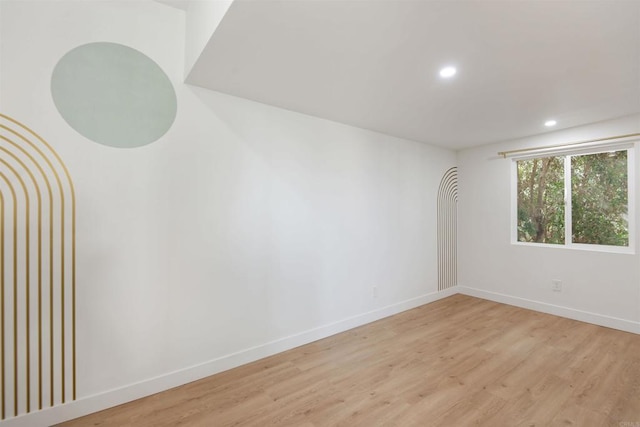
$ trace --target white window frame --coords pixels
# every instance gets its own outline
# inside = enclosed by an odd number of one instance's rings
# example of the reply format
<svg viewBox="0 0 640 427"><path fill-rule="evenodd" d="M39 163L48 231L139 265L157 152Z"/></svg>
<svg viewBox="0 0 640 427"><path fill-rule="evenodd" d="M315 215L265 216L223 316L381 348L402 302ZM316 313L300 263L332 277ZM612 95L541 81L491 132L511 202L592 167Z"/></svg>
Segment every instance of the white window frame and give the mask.
<svg viewBox="0 0 640 427"><path fill-rule="evenodd" d="M637 166L635 154L636 148L636 142L627 143L580 149L549 151L541 153L518 156L513 156L511 164L511 243L514 245L564 249L625 254L635 254L635 250L637 237L636 232L636 170ZM628 223L628 231L629 235L628 246L620 246L572 243L571 184L571 156L595 154L604 152L619 151L627 150ZM518 161L536 158L555 157L564 156L565 214L565 240L564 244L525 242L518 241L517 190L518 181L517 166Z"/></svg>

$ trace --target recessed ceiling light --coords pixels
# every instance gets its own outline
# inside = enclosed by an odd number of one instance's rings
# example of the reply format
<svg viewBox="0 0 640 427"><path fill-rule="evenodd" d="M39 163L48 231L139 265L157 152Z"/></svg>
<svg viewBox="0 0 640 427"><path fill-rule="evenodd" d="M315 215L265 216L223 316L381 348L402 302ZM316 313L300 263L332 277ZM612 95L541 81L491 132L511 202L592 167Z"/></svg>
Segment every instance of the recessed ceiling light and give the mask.
<svg viewBox="0 0 640 427"><path fill-rule="evenodd" d="M442 68L439 73L441 77L446 78L450 78L455 75L457 71L455 67L449 66Z"/></svg>
<svg viewBox="0 0 640 427"><path fill-rule="evenodd" d="M543 124L547 127L552 127L556 125L557 123L557 121L555 120L548 120Z"/></svg>

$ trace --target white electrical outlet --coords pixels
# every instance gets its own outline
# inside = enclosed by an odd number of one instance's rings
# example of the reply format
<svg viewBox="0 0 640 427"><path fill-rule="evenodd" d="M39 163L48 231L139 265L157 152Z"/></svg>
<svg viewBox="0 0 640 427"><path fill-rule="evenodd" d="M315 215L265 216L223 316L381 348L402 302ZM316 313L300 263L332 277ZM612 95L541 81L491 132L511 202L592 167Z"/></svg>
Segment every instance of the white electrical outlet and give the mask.
<svg viewBox="0 0 640 427"><path fill-rule="evenodd" d="M560 280L554 279L556 280L552 280L552 291L557 292L561 292L562 290L562 281Z"/></svg>
<svg viewBox="0 0 640 427"><path fill-rule="evenodd" d="M378 290L377 286L373 286L372 289L372 298L377 298L378 296Z"/></svg>

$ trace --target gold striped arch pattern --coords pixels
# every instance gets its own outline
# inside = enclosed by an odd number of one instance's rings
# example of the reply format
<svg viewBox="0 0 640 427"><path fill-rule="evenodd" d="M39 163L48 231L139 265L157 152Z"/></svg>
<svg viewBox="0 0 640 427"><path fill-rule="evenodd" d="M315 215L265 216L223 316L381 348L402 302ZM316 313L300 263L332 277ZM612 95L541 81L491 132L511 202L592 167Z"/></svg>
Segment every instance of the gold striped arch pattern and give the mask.
<svg viewBox="0 0 640 427"><path fill-rule="evenodd" d="M445 172L442 179L438 190L437 203L437 237L438 259L438 290L443 290L457 285L457 167L452 167Z"/></svg>
<svg viewBox="0 0 640 427"><path fill-rule="evenodd" d="M68 170L55 150L36 133L13 118L0 114L0 419L13 417L76 399L76 302L75 191Z"/></svg>

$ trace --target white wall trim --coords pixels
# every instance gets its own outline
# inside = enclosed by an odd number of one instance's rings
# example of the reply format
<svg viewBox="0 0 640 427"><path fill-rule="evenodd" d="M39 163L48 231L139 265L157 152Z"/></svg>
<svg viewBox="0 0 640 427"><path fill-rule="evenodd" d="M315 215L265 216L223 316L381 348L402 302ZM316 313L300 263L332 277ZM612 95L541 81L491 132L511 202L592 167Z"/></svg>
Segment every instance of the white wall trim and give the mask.
<svg viewBox="0 0 640 427"><path fill-rule="evenodd" d="M457 293L456 288L452 287L442 291L431 293L383 307L306 331L214 359L206 362L95 395L82 398L72 402L5 420L0 423L4 427L23 427L46 426L66 421L128 402L197 380L321 339L349 330L362 325L448 297Z"/></svg>
<svg viewBox="0 0 640 427"><path fill-rule="evenodd" d="M455 286L444 290L431 293L383 307L316 328L250 348L160 376L95 395L82 398L69 403L8 419L1 422L3 427L22 427L47 426L66 421L128 402L163 391L291 349L387 317L460 293L466 295L590 323L633 333L640 334L640 322L636 322L599 314L483 290L465 286Z"/></svg>
<svg viewBox="0 0 640 427"><path fill-rule="evenodd" d="M457 286L458 293L519 307L580 321L633 333L640 334L640 322L636 322L628 320L575 309L508 295L504 294L491 292L475 288L464 286Z"/></svg>

